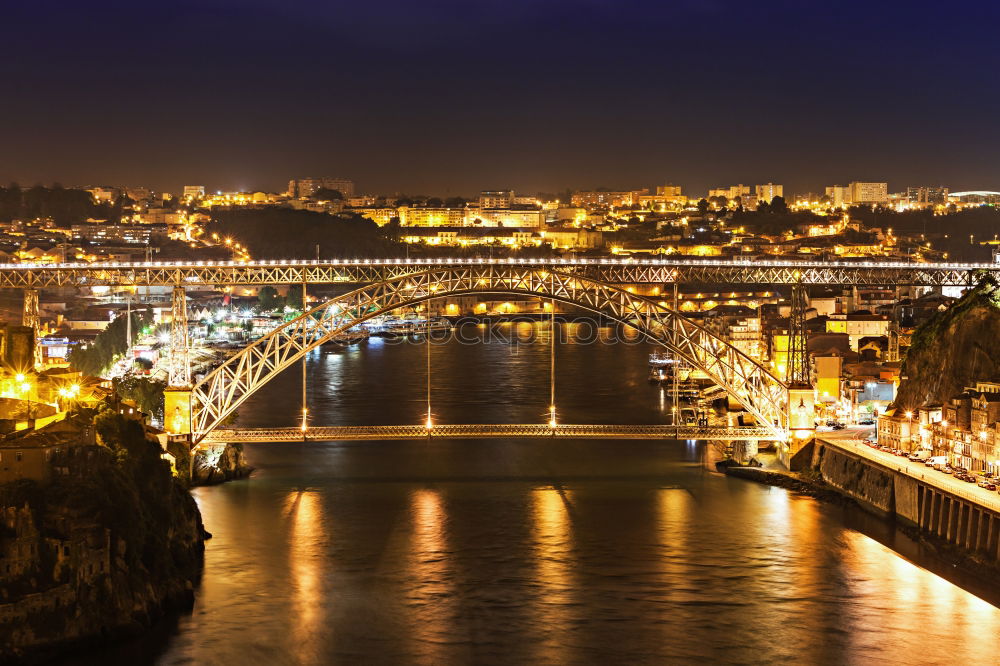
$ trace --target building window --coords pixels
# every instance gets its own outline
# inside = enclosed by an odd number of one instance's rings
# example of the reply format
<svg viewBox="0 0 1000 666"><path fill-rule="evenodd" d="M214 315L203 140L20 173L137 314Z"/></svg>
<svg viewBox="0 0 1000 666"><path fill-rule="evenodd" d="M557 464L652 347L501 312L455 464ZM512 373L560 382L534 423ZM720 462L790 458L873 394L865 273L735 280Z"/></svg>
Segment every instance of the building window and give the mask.
<svg viewBox="0 0 1000 666"><path fill-rule="evenodd" d="M15 459L17 463L22 461L23 454L21 451L17 451L15 455Z"/></svg>

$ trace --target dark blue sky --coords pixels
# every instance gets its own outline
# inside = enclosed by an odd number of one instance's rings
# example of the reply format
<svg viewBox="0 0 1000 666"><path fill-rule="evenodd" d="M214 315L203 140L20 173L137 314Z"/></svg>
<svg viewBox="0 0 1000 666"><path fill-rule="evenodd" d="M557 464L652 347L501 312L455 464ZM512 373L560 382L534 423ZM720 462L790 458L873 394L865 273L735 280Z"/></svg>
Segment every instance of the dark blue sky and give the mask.
<svg viewBox="0 0 1000 666"><path fill-rule="evenodd" d="M527 192L572 188L649 186L670 181L694 191L732 183L781 182L794 192L852 180L888 180L893 190L920 183L1000 190L999 2L854 2L691 0L660 2L633 0L371 0L359 3L282 0L115 1L17 3L0 9L0 181L146 184L162 189L195 182L216 189L278 189L296 175L353 176L361 191L460 194L490 187L510 187Z"/></svg>

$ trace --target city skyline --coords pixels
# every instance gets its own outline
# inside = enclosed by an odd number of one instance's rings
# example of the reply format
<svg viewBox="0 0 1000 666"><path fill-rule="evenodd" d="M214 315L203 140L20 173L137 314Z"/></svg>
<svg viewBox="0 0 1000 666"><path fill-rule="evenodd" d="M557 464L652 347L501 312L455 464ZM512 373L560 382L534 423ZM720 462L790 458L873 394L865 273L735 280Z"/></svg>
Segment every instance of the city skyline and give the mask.
<svg viewBox="0 0 1000 666"><path fill-rule="evenodd" d="M747 180L784 183L789 192L811 191L826 183L891 179L897 186L946 184L956 189L992 189L1000 176L992 157L998 143L987 132L1000 98L978 75L997 60L987 31L998 9L978 2L943 13L927 3L840 4L835 12L776 1L747 7L735 2L691 0L665 7L652 3L445 3L429 11L400 2L365 5L217 1L155 9L105 1L81 7L68 2L44 15L28 4L9 8L2 70L14 94L0 112L5 152L0 162L0 183L139 184L170 190L198 181L222 190L278 190L289 177L342 174L369 191L457 195L495 186L530 192L600 187L623 188L672 181L693 192Z"/></svg>

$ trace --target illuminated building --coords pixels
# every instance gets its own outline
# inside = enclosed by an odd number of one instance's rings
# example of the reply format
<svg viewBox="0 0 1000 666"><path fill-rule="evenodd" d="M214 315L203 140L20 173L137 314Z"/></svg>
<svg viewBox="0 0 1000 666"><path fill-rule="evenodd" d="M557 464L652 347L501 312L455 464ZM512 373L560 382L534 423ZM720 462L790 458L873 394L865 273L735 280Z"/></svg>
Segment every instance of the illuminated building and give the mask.
<svg viewBox="0 0 1000 666"><path fill-rule="evenodd" d="M87 190L92 196L96 203L112 203L118 199L121 194L121 190L119 188L109 187L95 187Z"/></svg>
<svg viewBox="0 0 1000 666"><path fill-rule="evenodd" d="M135 225L113 224L76 224L71 227L74 240L96 243L119 242L134 245L148 245L152 239L167 238L167 224L139 224Z"/></svg>
<svg viewBox="0 0 1000 666"><path fill-rule="evenodd" d="M639 196L648 194L648 189L628 191L579 191L572 194L571 202L573 206L591 208L607 208L637 205Z"/></svg>
<svg viewBox="0 0 1000 666"><path fill-rule="evenodd" d="M740 184L724 188L709 189L708 198L717 197L724 197L731 200L751 194L751 187Z"/></svg>
<svg viewBox="0 0 1000 666"><path fill-rule="evenodd" d="M456 226L446 227L421 227L408 227L401 233L401 241L408 243L441 246L502 245L512 247L539 246L543 241L541 234L535 228L513 228Z"/></svg>
<svg viewBox="0 0 1000 666"><path fill-rule="evenodd" d="M183 198L188 199L199 199L205 195L205 187L202 185L186 185L183 189Z"/></svg>
<svg viewBox="0 0 1000 666"><path fill-rule="evenodd" d="M907 187L905 200L908 204L920 206L944 204L948 203L949 191L947 187Z"/></svg>
<svg viewBox="0 0 1000 666"><path fill-rule="evenodd" d="M514 200L514 192L511 190L495 190L491 191L481 191L479 199L479 206L484 209L493 208L510 208Z"/></svg>
<svg viewBox="0 0 1000 666"><path fill-rule="evenodd" d="M476 224L477 219L483 226L524 227L530 227L537 228L543 226L545 219L545 212L541 210L495 209L482 209L477 212L473 210L468 211L465 224Z"/></svg>
<svg viewBox="0 0 1000 666"><path fill-rule="evenodd" d="M436 207L432 208L400 206L398 210L398 216L403 226L460 226L466 223L466 211L465 207L459 208Z"/></svg>
<svg viewBox="0 0 1000 666"><path fill-rule="evenodd" d="M393 207L356 207L350 211L363 217L373 221L380 226L386 225L394 218L399 216L399 211Z"/></svg>
<svg viewBox="0 0 1000 666"><path fill-rule="evenodd" d="M345 178L330 178L332 177L319 178L309 177L311 178L296 179L290 180L287 193L290 198L301 198L308 197L320 189L326 189L339 191L345 199L353 198L355 191L355 186L353 181Z"/></svg>
<svg viewBox="0 0 1000 666"><path fill-rule="evenodd" d="M1000 192L986 191L964 191L960 192L949 192L948 199L950 203L958 203L975 205L988 204L1000 204Z"/></svg>
<svg viewBox="0 0 1000 666"><path fill-rule="evenodd" d="M755 188L755 194L758 201L769 203L776 197L784 197L783 192L783 186L770 183L763 185L757 185Z"/></svg>
<svg viewBox="0 0 1000 666"><path fill-rule="evenodd" d="M887 183L871 182L859 182L855 181L846 186L836 185L826 188L826 194L831 200L834 207L843 207L851 205L869 205L888 204L889 198Z"/></svg>
<svg viewBox="0 0 1000 666"><path fill-rule="evenodd" d="M826 331L833 333L845 333L849 335L851 349L857 351L859 340L864 337L876 337L887 336L889 331L889 321L887 317L879 315L850 314L842 316L844 318L831 318L826 321Z"/></svg>

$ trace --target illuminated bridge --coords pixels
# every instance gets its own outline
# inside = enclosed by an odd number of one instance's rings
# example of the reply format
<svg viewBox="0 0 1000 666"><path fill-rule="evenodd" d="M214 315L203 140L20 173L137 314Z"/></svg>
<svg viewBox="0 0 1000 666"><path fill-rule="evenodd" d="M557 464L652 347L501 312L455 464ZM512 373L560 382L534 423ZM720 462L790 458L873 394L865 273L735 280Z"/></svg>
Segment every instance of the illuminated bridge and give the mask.
<svg viewBox="0 0 1000 666"><path fill-rule="evenodd" d="M243 262L169 262L33 265L0 265L0 287L25 289L24 324L38 329L38 289L50 287L139 286L169 286L173 288L171 386L180 388L185 398L168 400L165 426L173 433L189 435L194 446L209 442L211 433L229 418L246 399L287 368L302 363L305 384L304 358L310 351L370 319L444 297L483 294L536 298L553 303L575 306L631 328L707 376L743 408L753 431L695 428L683 433L671 426L665 431L606 426L558 426L552 390L550 423L536 426L434 426L430 404L430 347L428 343L428 407L425 425L365 429L309 429L304 399L301 428L254 434L228 433L232 437L257 437L276 442L307 438L331 440L412 438L432 436L469 437L537 437L545 427L544 437L678 437L688 439L766 439L788 442L791 434L812 428L812 390L799 379L775 377L769 370L709 330L678 312L676 297L678 284L792 284L793 312L804 312L804 295L798 307L793 305L806 284L832 284L848 286L970 286L981 272L1000 272L999 264L783 261L720 259L536 259L410 259L300 260ZM281 325L231 357L192 387L188 358L186 286L265 285L269 284L344 284L346 292ZM628 284L674 284L674 304L629 292ZM805 344L790 354L789 367L805 367Z"/></svg>
<svg viewBox="0 0 1000 666"><path fill-rule="evenodd" d="M479 264L423 267L421 271L371 283L334 298L285 323L233 355L191 387L187 374L175 377L167 394L165 426L172 433L189 435L194 448L229 442L269 442L447 438L582 438L748 440L790 442L806 420L813 425L800 396L812 401L812 389L790 388L764 366L695 321L666 306L664 302L631 293L623 286L543 265ZM435 423L431 406L431 344L427 343L427 409L424 423L387 426L309 426L305 397L305 355L327 341L368 320L390 312L450 296L481 293L523 296L580 307L631 328L704 373L745 410L740 427L710 426L706 417L698 418L698 425L571 425L558 423L555 399L556 378L554 320L550 318L551 384L547 422L536 424L451 425ZM274 429L220 429L246 399L282 372L299 364L303 373L302 414L289 416L300 425Z"/></svg>
<svg viewBox="0 0 1000 666"><path fill-rule="evenodd" d="M388 280L437 267L476 268L491 266L528 269L547 268L583 275L609 283L756 284L822 284L852 286L969 286L979 271L999 272L1000 265L989 263L949 263L783 261L732 259L639 259L625 258L525 259L435 258L421 259L286 260L238 262L222 261L66 264L37 265L25 264L0 264L0 288L36 289L58 287L123 286L177 286L319 284L363 284Z"/></svg>
<svg viewBox="0 0 1000 666"><path fill-rule="evenodd" d="M773 440L773 432L770 428L752 426L634 425L611 425L485 424L443 425L437 424L429 429L424 425L358 426L336 426L273 428L219 428L214 430L202 441L203 445L231 443L284 443L308 441L318 442L380 440L410 440L434 438L461 439L514 438L601 439L678 439L732 441L737 440Z"/></svg>

